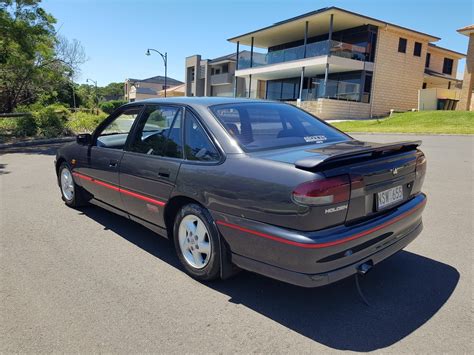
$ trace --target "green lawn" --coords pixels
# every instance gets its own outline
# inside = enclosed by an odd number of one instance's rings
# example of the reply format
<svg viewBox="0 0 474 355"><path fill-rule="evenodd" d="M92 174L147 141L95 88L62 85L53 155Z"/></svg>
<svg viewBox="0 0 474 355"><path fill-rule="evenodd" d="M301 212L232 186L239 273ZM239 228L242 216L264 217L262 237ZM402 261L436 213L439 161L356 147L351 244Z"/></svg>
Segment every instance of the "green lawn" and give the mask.
<svg viewBox="0 0 474 355"><path fill-rule="evenodd" d="M394 114L392 117L375 120L351 121L333 123L334 126L345 132L381 132L404 133L423 133L446 134L474 134L474 112L458 111L423 111L419 112L410 112Z"/></svg>

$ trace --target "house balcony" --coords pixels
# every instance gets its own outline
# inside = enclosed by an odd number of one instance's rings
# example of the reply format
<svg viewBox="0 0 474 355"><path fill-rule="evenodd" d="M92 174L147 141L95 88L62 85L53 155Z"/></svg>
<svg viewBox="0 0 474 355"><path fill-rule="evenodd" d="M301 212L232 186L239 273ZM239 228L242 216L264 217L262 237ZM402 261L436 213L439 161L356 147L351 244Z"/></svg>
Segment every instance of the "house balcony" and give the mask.
<svg viewBox="0 0 474 355"><path fill-rule="evenodd" d="M333 55L345 58L361 61L367 61L368 55L364 47L337 41L327 40L296 47L276 51L272 51L265 54L263 53L253 53L252 66L250 57L247 55L243 55L239 56L239 70L275 64L322 56Z"/></svg>
<svg viewBox="0 0 474 355"><path fill-rule="evenodd" d="M210 79L210 83L212 86L223 85L232 84L233 82L233 75L230 73L220 73L222 74L217 74L211 75Z"/></svg>
<svg viewBox="0 0 474 355"><path fill-rule="evenodd" d="M306 76L316 75L324 73L327 64L331 64L331 72L342 72L366 70L373 71L373 62L367 61L368 55L364 47L354 45L342 42L325 40L324 41L307 44L305 52L305 46L301 46L277 51L272 51L265 54L261 53L253 53L252 66L248 53L239 56L238 70L235 72L235 76L242 77L252 75L253 79L267 80L271 80L283 78L298 77L301 73L301 68L304 67Z"/></svg>

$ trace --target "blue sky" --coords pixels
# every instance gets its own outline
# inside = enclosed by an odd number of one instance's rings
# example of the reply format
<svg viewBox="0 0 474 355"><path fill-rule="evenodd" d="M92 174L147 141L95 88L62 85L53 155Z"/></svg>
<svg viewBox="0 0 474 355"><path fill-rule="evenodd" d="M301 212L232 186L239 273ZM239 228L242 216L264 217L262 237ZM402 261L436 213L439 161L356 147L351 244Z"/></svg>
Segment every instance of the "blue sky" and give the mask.
<svg viewBox="0 0 474 355"><path fill-rule="evenodd" d="M437 44L463 53L467 51L467 37L457 34L456 29L474 23L472 0L396 0L347 0L343 1L289 0L220 0L167 0L43 0L42 6L58 20L57 27L62 35L80 40L85 48L88 60L82 67L81 82L89 78L97 80L99 85L122 81L126 78L143 78L164 74L163 64L159 55L145 56L145 51L149 47L168 52L169 61L168 76L184 81L184 61L186 56L200 54L205 58L217 57L235 51L235 44L228 43L225 39L307 12L328 6L336 6L443 38ZM464 60L458 69L463 70Z"/></svg>

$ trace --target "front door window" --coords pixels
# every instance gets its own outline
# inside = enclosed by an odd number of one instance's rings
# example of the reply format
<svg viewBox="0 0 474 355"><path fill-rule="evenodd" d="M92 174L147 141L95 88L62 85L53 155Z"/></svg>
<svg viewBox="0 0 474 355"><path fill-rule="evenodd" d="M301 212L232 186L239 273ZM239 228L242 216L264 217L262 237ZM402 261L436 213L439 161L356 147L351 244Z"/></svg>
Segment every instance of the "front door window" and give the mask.
<svg viewBox="0 0 474 355"><path fill-rule="evenodd" d="M129 134L135 120L139 114L143 106L139 106L126 109L122 112L112 121L106 126L102 130L97 137L97 146L100 147L123 150Z"/></svg>

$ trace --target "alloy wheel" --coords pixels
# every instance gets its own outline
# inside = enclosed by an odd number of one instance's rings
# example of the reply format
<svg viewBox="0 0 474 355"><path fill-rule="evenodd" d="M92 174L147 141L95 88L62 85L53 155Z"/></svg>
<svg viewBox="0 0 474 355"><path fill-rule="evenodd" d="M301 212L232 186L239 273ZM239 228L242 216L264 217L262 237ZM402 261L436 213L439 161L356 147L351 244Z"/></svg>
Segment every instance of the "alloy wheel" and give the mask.
<svg viewBox="0 0 474 355"><path fill-rule="evenodd" d="M72 201L74 197L74 183L71 172L68 168L63 168L61 172L60 178L61 186L61 190L64 197L67 201Z"/></svg>
<svg viewBox="0 0 474 355"><path fill-rule="evenodd" d="M194 268L201 269L205 267L209 262L211 254L211 248L212 248L210 235L203 221L196 215L191 214L185 216L180 223L178 232L179 246L182 254L187 263Z"/></svg>

